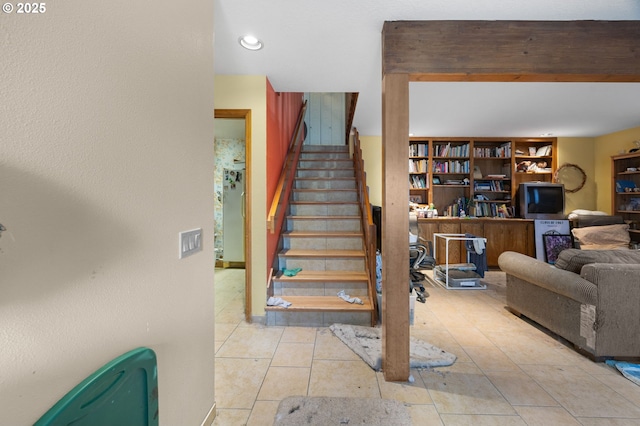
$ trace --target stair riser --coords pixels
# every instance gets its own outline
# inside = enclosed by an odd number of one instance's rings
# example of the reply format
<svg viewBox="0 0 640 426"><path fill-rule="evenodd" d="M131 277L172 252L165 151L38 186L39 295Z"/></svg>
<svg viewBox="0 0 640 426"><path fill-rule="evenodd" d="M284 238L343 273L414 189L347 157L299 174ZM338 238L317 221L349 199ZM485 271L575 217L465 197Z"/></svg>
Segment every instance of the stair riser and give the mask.
<svg viewBox="0 0 640 426"><path fill-rule="evenodd" d="M366 283L355 283L351 282L345 283L339 283L335 282L327 283L321 282L289 283L282 283L276 282L273 284L274 296L278 297L282 297L286 300L286 295L305 296L333 296L337 297L338 292L344 290L346 294L355 297L366 297L368 292Z"/></svg>
<svg viewBox="0 0 640 426"><path fill-rule="evenodd" d="M310 178L333 178L350 177L354 177L355 173L353 169L297 169L297 177Z"/></svg>
<svg viewBox="0 0 640 426"><path fill-rule="evenodd" d="M350 160L349 152L302 152L300 156L300 160Z"/></svg>
<svg viewBox="0 0 640 426"><path fill-rule="evenodd" d="M357 204L290 204L290 209L291 215L308 216L359 216L359 208Z"/></svg>
<svg viewBox="0 0 640 426"><path fill-rule="evenodd" d="M333 179L329 180L310 180L302 179L304 180L297 179L294 184L296 189L351 189L356 190L356 183L354 179L346 180Z"/></svg>
<svg viewBox="0 0 640 426"><path fill-rule="evenodd" d="M365 326L371 326L371 314L366 312L283 312L267 311L266 322L268 326L289 326L312 327L327 327L334 323L345 324L349 324Z"/></svg>
<svg viewBox="0 0 640 426"><path fill-rule="evenodd" d="M318 191L310 190L307 191L303 190L293 190L293 201L333 202L357 202L357 192L354 190L339 191L323 190Z"/></svg>
<svg viewBox="0 0 640 426"><path fill-rule="evenodd" d="M360 221L359 217L352 219L331 220L305 219L287 219L287 231L346 231L353 232L361 230Z"/></svg>
<svg viewBox="0 0 640 426"><path fill-rule="evenodd" d="M333 237L329 238L321 237L292 237L284 236L283 240L285 249L297 249L330 250L363 250L363 237Z"/></svg>
<svg viewBox="0 0 640 426"><path fill-rule="evenodd" d="M308 160L300 159L298 167L300 169L310 168L315 169L352 169L354 164L350 161L332 160Z"/></svg>
<svg viewBox="0 0 640 426"><path fill-rule="evenodd" d="M363 271L365 268L365 262L363 258L316 258L294 257L290 257L280 254L279 257L279 270L301 268L307 271Z"/></svg>

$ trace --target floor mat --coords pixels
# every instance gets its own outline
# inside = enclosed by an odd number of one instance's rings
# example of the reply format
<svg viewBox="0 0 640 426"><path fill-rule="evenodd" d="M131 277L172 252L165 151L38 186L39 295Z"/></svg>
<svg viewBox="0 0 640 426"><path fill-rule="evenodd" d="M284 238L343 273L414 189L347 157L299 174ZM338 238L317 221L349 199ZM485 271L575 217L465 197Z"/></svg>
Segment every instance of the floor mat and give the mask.
<svg viewBox="0 0 640 426"><path fill-rule="evenodd" d="M376 371L381 371L382 365L382 352L381 329L377 328L351 325L345 324L334 324L329 327L332 332L353 351L359 356ZM456 360L456 356L428 343L412 337L410 339L410 368L425 368L452 365Z"/></svg>

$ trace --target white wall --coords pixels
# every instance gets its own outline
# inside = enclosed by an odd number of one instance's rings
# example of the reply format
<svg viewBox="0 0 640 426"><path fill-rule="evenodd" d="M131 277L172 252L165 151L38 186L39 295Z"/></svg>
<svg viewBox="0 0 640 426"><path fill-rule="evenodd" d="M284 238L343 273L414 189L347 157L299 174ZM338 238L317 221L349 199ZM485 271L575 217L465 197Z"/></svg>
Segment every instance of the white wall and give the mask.
<svg viewBox="0 0 640 426"><path fill-rule="evenodd" d="M0 222L8 228L0 240L0 425L30 425L77 383L112 358L141 345L153 348L158 356L160 424L165 425L199 425L214 402L213 179L213 2L203 0L142 2L69 0L47 3L44 15L1 14L0 113L3 122L0 137ZM178 260L178 232L199 227L204 231L204 252Z"/></svg>

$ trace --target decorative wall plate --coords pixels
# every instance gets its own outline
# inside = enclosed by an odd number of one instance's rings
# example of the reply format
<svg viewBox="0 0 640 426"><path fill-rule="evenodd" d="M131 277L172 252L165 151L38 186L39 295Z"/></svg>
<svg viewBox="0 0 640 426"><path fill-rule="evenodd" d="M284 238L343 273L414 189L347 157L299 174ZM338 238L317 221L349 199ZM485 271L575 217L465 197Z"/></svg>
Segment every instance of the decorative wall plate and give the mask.
<svg viewBox="0 0 640 426"><path fill-rule="evenodd" d="M574 193L583 188L586 182L587 176L583 169L578 165L569 163L565 163L556 170L554 178L556 182L564 184L565 192Z"/></svg>

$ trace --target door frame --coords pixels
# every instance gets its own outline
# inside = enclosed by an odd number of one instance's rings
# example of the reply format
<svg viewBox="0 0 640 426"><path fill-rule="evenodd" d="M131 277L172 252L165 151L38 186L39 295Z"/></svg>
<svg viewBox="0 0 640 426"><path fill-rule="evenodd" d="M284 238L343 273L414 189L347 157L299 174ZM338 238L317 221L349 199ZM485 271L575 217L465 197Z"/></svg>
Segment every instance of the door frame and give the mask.
<svg viewBox="0 0 640 426"><path fill-rule="evenodd" d="M244 250L245 262L245 320L251 323L252 313L252 289L251 248L251 186L252 157L251 152L251 109L214 109L214 118L237 119L245 119L245 159L246 163L245 178L245 218L244 222L245 232Z"/></svg>

